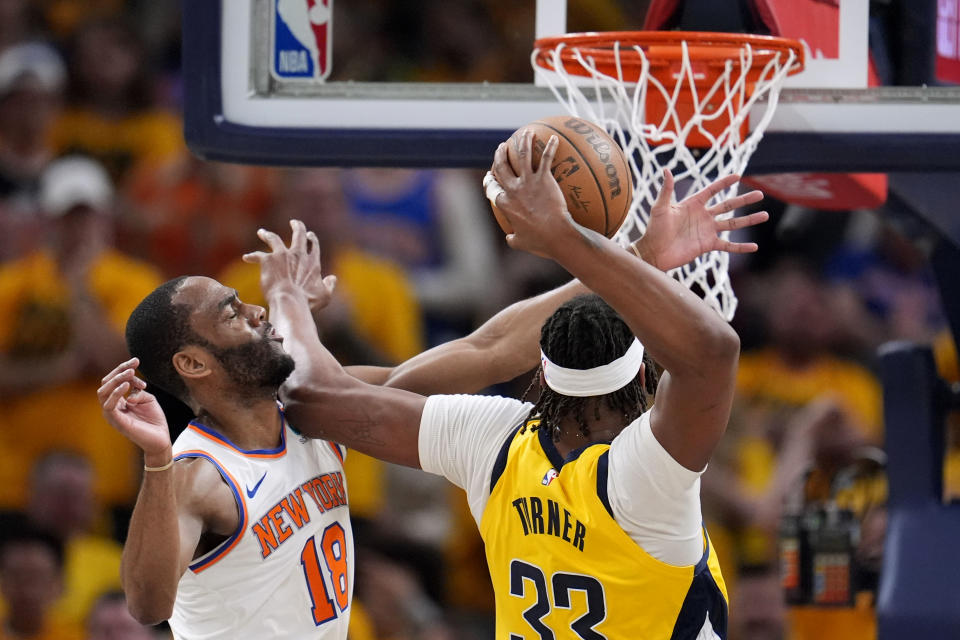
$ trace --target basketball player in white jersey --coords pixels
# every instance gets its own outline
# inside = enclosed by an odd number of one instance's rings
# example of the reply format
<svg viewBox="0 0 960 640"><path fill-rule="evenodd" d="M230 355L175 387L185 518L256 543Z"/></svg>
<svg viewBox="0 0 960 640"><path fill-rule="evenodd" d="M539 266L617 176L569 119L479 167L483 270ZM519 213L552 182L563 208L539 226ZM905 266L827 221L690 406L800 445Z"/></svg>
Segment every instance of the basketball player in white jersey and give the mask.
<svg viewBox="0 0 960 640"><path fill-rule="evenodd" d="M261 308L240 302L235 292L206 277L185 277L164 284L143 301L127 323L128 347L135 356L107 375L98 393L106 419L144 451L145 473L124 551L122 577L130 608L140 622L153 623L168 619L177 638L285 637L345 638L353 583L353 547L342 468L343 448L326 441L308 439L299 435L321 436L325 424L288 425L276 401L278 389L294 367ZM574 282L547 294L508 307L469 337L430 350L393 369L355 367L348 372L367 382L425 393L470 393L530 369L537 363L539 325L563 302L586 289ZM721 228L742 228L765 220L765 213L725 222L714 222L717 210L692 202L657 213L639 250L664 269L685 263L704 250L751 251L756 245L724 243L716 235ZM172 445L162 410L133 371L138 367L148 380L182 399L198 417ZM323 306L331 293L333 280L320 278L318 259L313 266L300 261L298 277L309 287L313 305ZM748 194L719 205L728 211L756 198ZM354 433L358 448L365 448L363 432ZM306 235L301 224L294 232Z"/></svg>

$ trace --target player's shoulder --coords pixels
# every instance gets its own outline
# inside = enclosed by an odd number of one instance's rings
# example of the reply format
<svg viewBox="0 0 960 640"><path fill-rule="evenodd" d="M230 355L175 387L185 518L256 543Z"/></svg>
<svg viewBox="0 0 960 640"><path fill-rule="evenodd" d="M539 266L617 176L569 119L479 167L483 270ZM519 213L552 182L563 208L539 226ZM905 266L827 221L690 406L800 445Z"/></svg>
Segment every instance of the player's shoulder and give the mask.
<svg viewBox="0 0 960 640"><path fill-rule="evenodd" d="M513 424L528 415L533 405L529 403L513 398L495 395L453 394L455 395L436 395L428 397L424 412L429 412L435 414L460 415L478 420L491 420L499 423L505 421Z"/></svg>
<svg viewBox="0 0 960 640"><path fill-rule="evenodd" d="M439 404L443 404L453 406L483 406L509 408L530 407L531 404L515 398L499 395L469 394L437 394L428 397L428 401Z"/></svg>
<svg viewBox="0 0 960 640"><path fill-rule="evenodd" d="M236 528L237 505L239 489L229 475L224 475L220 467L210 458L199 456L178 458L174 465L174 491L179 515L197 518L203 522L205 530L209 529L226 535Z"/></svg>
<svg viewBox="0 0 960 640"><path fill-rule="evenodd" d="M221 493L232 500L230 490L225 482L220 468L210 457L202 456L175 457L174 467L175 481L175 491L179 499L188 501L183 504L188 504L196 500L200 502Z"/></svg>

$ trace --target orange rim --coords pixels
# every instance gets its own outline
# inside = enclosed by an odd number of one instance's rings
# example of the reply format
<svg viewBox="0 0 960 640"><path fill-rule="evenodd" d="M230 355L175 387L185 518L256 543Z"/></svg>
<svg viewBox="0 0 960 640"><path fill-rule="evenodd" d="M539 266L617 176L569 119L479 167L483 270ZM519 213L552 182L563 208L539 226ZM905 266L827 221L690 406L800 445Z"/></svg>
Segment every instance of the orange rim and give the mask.
<svg viewBox="0 0 960 640"><path fill-rule="evenodd" d="M553 52L561 44L565 45L559 54L564 70L570 74L589 77L591 73L577 60L577 52L584 58L592 59L597 71L616 78L621 72L625 81L637 81L642 68L643 59L637 48L643 51L654 75L674 67L683 59L683 43L686 43L689 57L692 62L719 70L730 60L738 61L746 45L752 48L751 74L756 75L778 56L785 61L789 58L789 52L793 52L795 60L787 75L794 75L803 70L805 58L804 46L797 40L786 38L748 34L670 31L637 31L633 32L597 32L575 33L537 39L534 44L536 52L535 63L542 68L555 71ZM617 46L619 46L619 74L618 63Z"/></svg>

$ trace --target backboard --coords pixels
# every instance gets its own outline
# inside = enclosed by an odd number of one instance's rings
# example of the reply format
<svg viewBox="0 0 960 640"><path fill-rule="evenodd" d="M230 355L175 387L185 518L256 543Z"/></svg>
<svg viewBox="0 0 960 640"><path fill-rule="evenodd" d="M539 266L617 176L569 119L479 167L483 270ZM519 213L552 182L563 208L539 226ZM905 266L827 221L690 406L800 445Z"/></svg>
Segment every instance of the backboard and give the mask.
<svg viewBox="0 0 960 640"><path fill-rule="evenodd" d="M225 0L183 3L186 136L192 150L206 159L289 165L487 167L497 144L525 122L563 112L553 95L534 74L528 58L535 37L575 31L640 29L656 8L677 11L678 2L606 2L606 12L589 11L577 0L527 0L513 3L420 1L411 3L349 3L342 0ZM807 3L826 11L825 23L815 30L827 38L812 47L806 71L789 81L767 133L749 165L750 172L944 170L960 169L960 88L927 86L867 87L868 0L843 0L837 3L808 0L753 0L755 12L768 24L794 25L794 13ZM698 19L691 10L679 20Z"/></svg>

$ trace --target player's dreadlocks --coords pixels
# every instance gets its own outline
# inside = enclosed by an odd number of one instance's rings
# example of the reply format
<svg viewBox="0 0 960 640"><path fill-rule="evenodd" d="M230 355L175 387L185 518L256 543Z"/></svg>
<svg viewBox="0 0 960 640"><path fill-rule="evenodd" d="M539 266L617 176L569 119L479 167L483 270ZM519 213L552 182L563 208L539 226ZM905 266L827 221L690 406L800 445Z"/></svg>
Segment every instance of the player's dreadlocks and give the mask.
<svg viewBox="0 0 960 640"><path fill-rule="evenodd" d="M634 339L634 335L619 315L597 295L582 295L570 300L557 309L541 328L540 346L545 355L558 366L575 369L587 369L607 364L624 355ZM559 424L564 417L572 413L580 427L580 433L585 437L590 436L584 415L589 402L596 400L594 407L596 418L600 418L600 403L605 402L609 408L622 413L627 425L646 411L649 398L655 393L658 381L655 364L648 354L644 352L645 381L639 373L635 379L620 389L599 397L575 397L559 394L547 386L542 387L539 398L527 419L539 416L541 427L552 429L554 441L560 438ZM539 382L540 374L539 368L523 397ZM538 428L532 423L530 429Z"/></svg>

